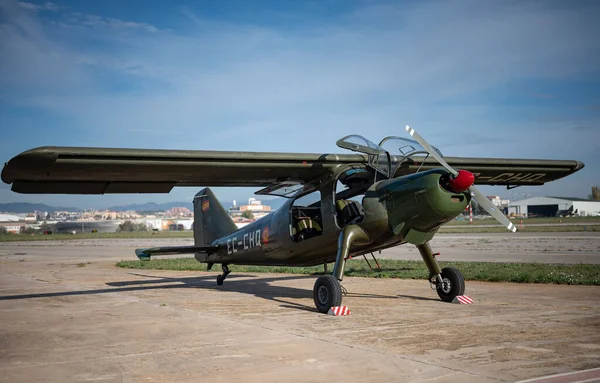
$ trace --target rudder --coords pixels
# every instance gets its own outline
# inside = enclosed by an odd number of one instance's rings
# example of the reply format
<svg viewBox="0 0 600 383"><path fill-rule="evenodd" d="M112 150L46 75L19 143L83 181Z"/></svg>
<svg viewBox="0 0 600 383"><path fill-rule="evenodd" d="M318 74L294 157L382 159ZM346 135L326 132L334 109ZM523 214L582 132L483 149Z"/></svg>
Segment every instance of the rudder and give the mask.
<svg viewBox="0 0 600 383"><path fill-rule="evenodd" d="M195 246L203 246L210 245L214 240L231 233L237 230L237 227L223 207L209 188L205 188L196 194L193 201L194 207L194 238Z"/></svg>

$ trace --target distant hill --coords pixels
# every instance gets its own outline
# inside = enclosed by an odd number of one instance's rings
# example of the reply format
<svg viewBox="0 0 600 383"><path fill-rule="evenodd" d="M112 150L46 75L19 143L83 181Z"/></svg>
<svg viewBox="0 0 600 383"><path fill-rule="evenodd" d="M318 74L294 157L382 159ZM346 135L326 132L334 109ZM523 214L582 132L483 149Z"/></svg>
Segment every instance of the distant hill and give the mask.
<svg viewBox="0 0 600 383"><path fill-rule="evenodd" d="M149 202L142 204L132 204L120 206L113 206L108 208L108 210L120 212L125 211L141 211L148 212L165 211L175 207L185 207L193 211L193 204L190 202L177 202L159 203Z"/></svg>
<svg viewBox="0 0 600 383"><path fill-rule="evenodd" d="M57 211L68 211L73 212L82 211L83 209L72 207L62 207L50 206L45 204L31 203L4 203L0 205L0 212L13 213L31 213L35 211L49 212L50 213ZM165 211L175 207L185 207L193 211L193 202L176 202L158 203L150 202L142 204L134 204L119 206L113 206L108 208L108 210L115 211L127 211L148 212ZM286 200L282 198L276 198L278 199L262 200L265 205L269 205L273 211L279 208ZM229 209L233 206L231 201L221 202L225 209Z"/></svg>
<svg viewBox="0 0 600 383"><path fill-rule="evenodd" d="M193 203L180 201L181 202L176 202L158 203L150 202L142 204L134 204L119 206L113 206L108 208L108 210L115 211L129 211L146 212L165 211L175 207L185 207L193 211ZM263 203L270 206L272 210L276 210L286 201L282 198L280 199L262 200ZM220 201L223 206L226 210L231 208L233 206L232 201Z"/></svg>
<svg viewBox="0 0 600 383"><path fill-rule="evenodd" d="M69 211L73 212L83 210L78 208L70 207L58 207L50 206L45 204L33 203L4 203L0 205L0 212L15 213L33 213L34 211L49 212L49 213L57 211Z"/></svg>

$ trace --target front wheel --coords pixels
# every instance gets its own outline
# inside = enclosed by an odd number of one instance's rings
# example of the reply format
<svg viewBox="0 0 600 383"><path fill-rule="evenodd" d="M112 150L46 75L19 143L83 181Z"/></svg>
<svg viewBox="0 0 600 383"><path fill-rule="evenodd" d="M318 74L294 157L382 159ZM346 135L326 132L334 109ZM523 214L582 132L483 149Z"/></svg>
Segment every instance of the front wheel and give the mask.
<svg viewBox="0 0 600 383"><path fill-rule="evenodd" d="M465 290L465 283L464 278L458 269L450 267L446 267L441 270L442 283L437 282L437 292L441 300L447 302L452 302L456 296L463 295Z"/></svg>
<svg viewBox="0 0 600 383"><path fill-rule="evenodd" d="M340 282L332 275L325 275L319 277L316 281L313 290L313 297L317 310L322 313L327 313L331 307L340 306L342 301L342 290Z"/></svg>

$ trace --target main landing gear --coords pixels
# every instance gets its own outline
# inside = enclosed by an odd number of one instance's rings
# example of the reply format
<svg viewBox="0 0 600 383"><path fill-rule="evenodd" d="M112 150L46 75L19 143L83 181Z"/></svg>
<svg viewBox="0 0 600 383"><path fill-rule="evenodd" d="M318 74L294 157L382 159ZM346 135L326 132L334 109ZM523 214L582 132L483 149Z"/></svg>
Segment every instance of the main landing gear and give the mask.
<svg viewBox="0 0 600 383"><path fill-rule="evenodd" d="M322 313L327 313L331 307L340 306L342 301L342 288L340 282L332 275L322 275L316 281L313 290L313 297L317 310Z"/></svg>
<svg viewBox="0 0 600 383"><path fill-rule="evenodd" d="M356 241L367 241L368 237L364 231L355 225L348 225L340 235L338 245L338 252L334 269L333 275L323 275L316 280L313 290L313 297L317 310L322 313L327 313L331 307L340 306L342 302L343 288L340 282L342 282L345 262L348 256L350 245ZM430 273L430 282L432 286L437 292L441 300L447 302L452 302L456 296L463 295L465 290L465 281L460 271L453 267L440 268L428 242L417 246L417 247Z"/></svg>
<svg viewBox="0 0 600 383"><path fill-rule="evenodd" d="M223 285L223 283L226 278L230 273L230 271L227 264L223 263L222 266L223 274L218 276L217 277L217 285L219 286Z"/></svg>
<svg viewBox="0 0 600 383"><path fill-rule="evenodd" d="M349 250L352 243L359 242L369 242L369 237L358 225L351 224L344 227L338 239L338 249L335 266L334 265L333 275L323 275L316 280L313 290L313 296L315 305L318 311L322 313L327 313L331 307L340 306L342 302L342 298L344 290L340 282L343 280L345 262L349 255Z"/></svg>
<svg viewBox="0 0 600 383"><path fill-rule="evenodd" d="M431 249L428 243L420 245L416 245L430 273L430 278L429 278L432 288L436 290L441 300L447 302L452 302L456 296L463 295L465 290L465 283L464 278L458 269L450 267L447 267L440 270L439 266Z"/></svg>

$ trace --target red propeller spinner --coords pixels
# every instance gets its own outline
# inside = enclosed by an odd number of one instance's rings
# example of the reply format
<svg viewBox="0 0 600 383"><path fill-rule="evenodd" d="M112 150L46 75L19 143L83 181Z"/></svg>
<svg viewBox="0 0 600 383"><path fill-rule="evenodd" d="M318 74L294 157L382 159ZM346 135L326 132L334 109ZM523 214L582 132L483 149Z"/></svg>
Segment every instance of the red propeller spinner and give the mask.
<svg viewBox="0 0 600 383"><path fill-rule="evenodd" d="M474 183L475 178L472 172L464 170L459 170L457 175L455 177L451 177L448 181L449 185L453 191L460 193L465 191L471 187Z"/></svg>

